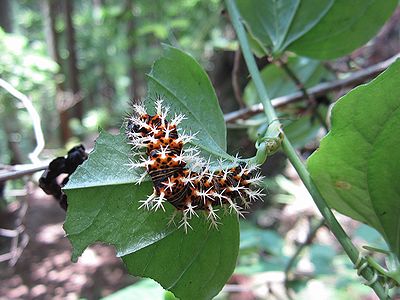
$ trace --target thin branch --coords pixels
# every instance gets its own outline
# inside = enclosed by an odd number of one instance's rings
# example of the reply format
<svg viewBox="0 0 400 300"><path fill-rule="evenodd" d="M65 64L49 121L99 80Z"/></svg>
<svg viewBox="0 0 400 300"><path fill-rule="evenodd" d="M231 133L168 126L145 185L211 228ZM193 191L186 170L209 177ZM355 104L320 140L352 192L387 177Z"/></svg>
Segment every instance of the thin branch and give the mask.
<svg viewBox="0 0 400 300"><path fill-rule="evenodd" d="M329 130L328 126L323 117L318 110L318 104L316 101L314 96L309 94L306 89L304 85L294 72L289 66L287 62L282 59L279 58L278 61L281 67L284 71L295 84L299 90L303 93L304 98L308 101L309 105L309 108L308 108L319 121L326 131L327 133Z"/></svg>
<svg viewBox="0 0 400 300"><path fill-rule="evenodd" d="M319 84L307 90L307 93L314 98L327 94L329 92L342 89L348 87L352 87L373 78L382 72L392 64L396 59L400 58L400 54L398 54L386 60L374 65L353 73L346 78L324 83ZM261 103L251 106L253 107L238 110L230 113L225 114L224 118L226 123L232 123L239 119L246 119L263 111L263 105ZM298 101L304 99L304 94L301 91L294 93L270 100L274 108L278 108Z"/></svg>
<svg viewBox="0 0 400 300"><path fill-rule="evenodd" d="M241 57L241 53L240 48L235 51L234 58L234 62L232 72L232 85L235 97L236 100L240 107L240 108L244 108L245 106L242 96L241 90L239 82L239 73Z"/></svg>
<svg viewBox="0 0 400 300"><path fill-rule="evenodd" d="M8 92L13 96L22 102L23 105L27 110L32 120L34 133L35 134L36 144L37 144L35 148L28 156L32 163L38 163L41 161L38 157L41 152L44 148L45 144L43 132L41 126L41 120L39 115L33 105L31 100L25 95L17 90L10 84L6 81L0 78L0 87L4 88Z"/></svg>
<svg viewBox="0 0 400 300"><path fill-rule="evenodd" d="M24 165L15 165L6 167L6 171L2 170L0 170L0 182L20 178L24 176L33 174L37 172L45 170L48 166L48 164L28 164Z"/></svg>
<svg viewBox="0 0 400 300"><path fill-rule="evenodd" d="M299 90L303 93L304 98L308 100L310 104L314 103L315 101L315 97L307 92L307 90L304 85L294 72L289 66L287 62L280 58L277 59L279 65L289 77L295 84Z"/></svg>

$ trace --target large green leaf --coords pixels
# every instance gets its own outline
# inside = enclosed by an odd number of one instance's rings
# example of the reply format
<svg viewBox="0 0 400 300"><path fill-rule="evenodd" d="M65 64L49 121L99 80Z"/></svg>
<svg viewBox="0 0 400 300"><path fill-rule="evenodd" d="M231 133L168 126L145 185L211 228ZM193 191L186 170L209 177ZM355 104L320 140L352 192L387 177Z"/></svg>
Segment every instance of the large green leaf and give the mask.
<svg viewBox="0 0 400 300"><path fill-rule="evenodd" d="M383 73L370 83L356 88L338 101L332 112L332 130L321 142L321 147L308 159L308 169L319 190L330 205L340 212L375 228L380 232L393 252L400 256L400 186L397 182L400 172L400 136L399 132L400 126L400 61L398 60Z"/></svg>
<svg viewBox="0 0 400 300"><path fill-rule="evenodd" d="M264 49L265 53L279 54L285 50L289 50L305 56L321 59L327 59L339 57L349 53L364 44L376 34L379 29L389 17L397 6L398 0L356 0L352 1L342 0L326 0L322 1L304 0L283 0L279 1L267 0L238 0L237 4L242 17L252 35Z"/></svg>
<svg viewBox="0 0 400 300"><path fill-rule="evenodd" d="M347 54L364 44L374 36L385 22L391 15L398 4L398 0L355 0L351 1L343 0L335 0L334 4L327 13L314 28L290 45L288 49L302 55L320 59L329 59L339 57Z"/></svg>
<svg viewBox="0 0 400 300"><path fill-rule="evenodd" d="M159 282L164 288L170 290L179 298L183 300L188 299L198 300L210 299L217 295L234 270L238 253L239 235L239 229L237 219L227 215L220 214L222 224L217 231L210 231L204 220L198 219L192 225L194 229L184 236L178 231L165 238L159 242L132 254L122 257L132 275L147 276L149 274L155 274L152 278Z"/></svg>
<svg viewBox="0 0 400 300"><path fill-rule="evenodd" d="M197 132L196 139L192 142L206 152L231 159L226 153L226 128L222 113L215 92L207 75L200 65L189 55L178 49L168 46L164 46L164 55L155 62L149 75L148 92L149 95L161 95L168 99L168 104L173 112L186 114L187 119L182 122L182 127L193 132ZM151 112L153 103L146 104Z"/></svg>
<svg viewBox="0 0 400 300"><path fill-rule="evenodd" d="M279 1L269 0L237 0L238 8L247 26L255 39L262 45L274 53L282 52L291 43L306 33L319 22L319 21L327 12L335 0L324 0L320 1L306 0L283 0Z"/></svg>
<svg viewBox="0 0 400 300"><path fill-rule="evenodd" d="M102 300L123 300L130 299L151 300L166 300L164 297L165 292L163 288L158 284L154 281L150 279L143 279L127 287L121 289L101 299Z"/></svg>
<svg viewBox="0 0 400 300"><path fill-rule="evenodd" d="M66 221L64 227L73 247L73 261L77 258L88 245L97 241L115 245L118 255L122 256L132 274L153 278L166 288L170 289L181 299L194 299L198 294L210 298L219 292L233 271L239 247L239 232L236 214L222 214L223 210L219 213L222 224L218 230L210 229L204 215L199 211L200 218L192 220L194 230L186 234L183 229L177 229L175 225L167 226L174 209L169 203L165 203L166 213L160 210L156 212L139 209L139 200L144 200L152 191L152 184L148 181L135 185L139 174L137 170L130 170L128 164L133 155L123 133L114 136L107 133L101 133L88 160L78 168L65 188L68 198L68 208ZM224 150L226 133L222 115L213 89L205 73L193 58L177 49L166 47L166 54L156 62L150 75L149 93L153 95L164 95L166 105L170 106L170 113L185 113L187 120L181 125L185 130L200 131L196 142L206 155L230 157ZM156 256L151 259L151 267L139 268L145 257L149 257L155 253L157 247ZM146 105L149 110L154 110L154 104L147 100ZM184 249L184 253L180 253L177 249ZM187 254L193 255L189 261ZM207 278L212 278L206 286ZM206 266L205 261L212 262ZM164 266L170 266L167 271Z"/></svg>
<svg viewBox="0 0 400 300"><path fill-rule="evenodd" d="M160 211L151 213L139 208L139 200L144 200L153 191L149 182L137 186L131 182L137 180L137 172L128 168L130 147L126 142L123 134L115 136L102 132L96 142L95 148L85 163L76 170L65 188L68 198L68 209L64 228L73 246L73 260L76 261L86 247L97 241L111 244L116 247L118 256L127 254L142 248L161 239L174 230L174 227L167 227L168 215ZM167 211L171 213L172 207Z"/></svg>

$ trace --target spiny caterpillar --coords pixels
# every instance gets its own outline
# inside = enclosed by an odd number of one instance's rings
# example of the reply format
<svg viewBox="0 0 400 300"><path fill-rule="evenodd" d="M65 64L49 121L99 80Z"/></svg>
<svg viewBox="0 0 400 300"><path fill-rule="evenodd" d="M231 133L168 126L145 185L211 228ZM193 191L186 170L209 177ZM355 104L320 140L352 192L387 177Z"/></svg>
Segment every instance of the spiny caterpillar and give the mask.
<svg viewBox="0 0 400 300"><path fill-rule="evenodd" d="M174 220L177 211L181 211L183 215L179 227L183 226L186 232L188 227L192 228L188 221L194 216L198 216L197 211L204 211L212 226L217 227L219 217L216 213L218 206L242 216L242 206L248 209L249 203L258 199L262 199L262 189L254 190L249 187L260 183L263 178L259 173L254 174L258 167L244 163L236 163L235 167L222 167L223 161L219 162L221 170L211 170L211 163L200 156L200 151L195 147L183 148L196 137L190 134L180 133L178 126L185 117L181 114L177 115L171 120L167 120L168 107L163 107L163 100L159 97L155 103L156 115L147 114L143 104L133 105L133 114L127 118L126 127L126 134L134 154L141 153L140 159L129 164L131 168L144 168L145 172L140 176L139 183L149 174L154 185L153 192L146 200L142 200L140 208L152 209L156 210L160 208L165 211L163 204L166 201L173 205L176 210L170 222ZM140 152L143 148L146 152Z"/></svg>

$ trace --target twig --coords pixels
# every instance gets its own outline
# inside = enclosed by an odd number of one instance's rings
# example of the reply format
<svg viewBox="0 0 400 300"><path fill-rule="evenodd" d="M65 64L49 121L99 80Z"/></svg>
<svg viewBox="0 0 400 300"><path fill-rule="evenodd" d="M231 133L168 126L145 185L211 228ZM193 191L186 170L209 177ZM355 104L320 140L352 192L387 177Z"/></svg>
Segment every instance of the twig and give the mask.
<svg viewBox="0 0 400 300"><path fill-rule="evenodd" d="M27 164L25 165L16 165L10 166L5 170L8 170L4 172L0 171L0 182L1 182L13 179L17 179L22 177L26 175L30 175L35 173L41 171L45 170L47 168L48 164Z"/></svg>
<svg viewBox="0 0 400 300"><path fill-rule="evenodd" d="M35 134L36 144L37 144L35 148L28 156L32 163L39 163L40 161L38 157L41 152L44 148L45 144L43 132L41 126L41 120L39 115L33 105L31 100L25 95L17 90L10 84L4 80L0 78L0 86L3 88L13 96L22 102L23 105L27 110L32 120L34 133Z"/></svg>
<svg viewBox="0 0 400 300"><path fill-rule="evenodd" d="M240 108L244 108L245 106L242 96L241 90L239 82L239 72L241 57L241 53L240 48L235 51L234 58L234 62L232 72L232 85L235 97L236 100L240 107Z"/></svg>
<svg viewBox="0 0 400 300"><path fill-rule="evenodd" d="M299 90L303 93L304 98L305 98L310 102L308 103L313 104L315 102L315 98L307 92L307 91L304 85L294 72L289 66L287 62L280 58L277 59L279 65L284 71L291 79L295 84Z"/></svg>
<svg viewBox="0 0 400 300"><path fill-rule="evenodd" d="M291 79L295 84L299 90L303 93L304 98L308 101L309 105L309 109L317 118L326 131L327 133L329 130L328 126L326 123L323 116L322 116L318 110L318 104L315 99L315 98L312 94L310 95L302 82L297 76L294 72L289 66L287 62L280 58L278 58L278 61L280 65L284 71Z"/></svg>
<svg viewBox="0 0 400 300"><path fill-rule="evenodd" d="M346 87L353 86L365 82L365 81L374 77L379 74L392 64L396 59L400 58L400 54L398 54L384 61L356 72L352 73L349 77L329 82L319 84L311 88L306 90L309 95L315 98L327 94L328 92L342 89ZM263 111L263 105L261 103L253 105L249 108L241 109L224 115L225 122L231 123L239 119L246 119ZM300 91L298 92L272 99L271 102L274 108L278 108L298 101L304 99L304 94Z"/></svg>

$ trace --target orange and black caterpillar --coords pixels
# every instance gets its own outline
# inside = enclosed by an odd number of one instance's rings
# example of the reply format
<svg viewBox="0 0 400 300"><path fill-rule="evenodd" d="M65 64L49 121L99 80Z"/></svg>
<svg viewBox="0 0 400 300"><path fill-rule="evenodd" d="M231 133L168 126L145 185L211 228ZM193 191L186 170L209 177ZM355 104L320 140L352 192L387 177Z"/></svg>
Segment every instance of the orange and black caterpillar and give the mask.
<svg viewBox="0 0 400 300"><path fill-rule="evenodd" d="M190 226L189 221L194 215L198 216L197 211L204 211L212 225L217 226L218 222L217 207L223 207L242 215L242 206L247 208L250 202L263 197L262 190L254 190L250 187L257 184L262 180L261 174L254 174L258 166L250 166L245 163L240 163L236 166L213 171L210 168L210 162L200 157L200 152L194 147L184 148L187 143L194 139L194 135L180 134L178 126L185 117L177 114L171 121L167 120L168 107L163 107L163 101L159 98L156 102L156 115L148 114L143 105L133 105L133 113L126 121L126 132L129 143L133 146L134 154L145 148L145 153L141 156L139 161L132 161L130 165L133 168L146 168L139 182L143 180L147 173L151 177L154 187L153 194L143 201L141 206L150 209L164 209L163 204L166 201L173 205L177 210L182 212L183 216L179 227L184 226L186 232Z"/></svg>

